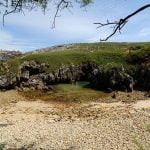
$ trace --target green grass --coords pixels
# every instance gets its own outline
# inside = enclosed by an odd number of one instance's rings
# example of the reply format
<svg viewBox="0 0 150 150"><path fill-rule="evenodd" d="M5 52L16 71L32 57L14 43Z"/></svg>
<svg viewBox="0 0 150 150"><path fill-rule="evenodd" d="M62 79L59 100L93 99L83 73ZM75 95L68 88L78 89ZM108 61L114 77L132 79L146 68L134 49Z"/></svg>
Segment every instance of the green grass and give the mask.
<svg viewBox="0 0 150 150"><path fill-rule="evenodd" d="M17 72L18 66L23 62L27 60L35 60L39 62L44 62L49 64L49 68L45 72L50 72L55 70L59 68L59 67L63 65L67 65L71 63L78 64L82 62L87 60L96 62L98 64L103 66L107 65L108 67L111 63L112 66L117 66L119 67L123 65L126 69L133 65L130 64L130 65L126 62L126 58L129 53L129 49L132 47L141 47L137 50L130 50L131 54L133 54L142 55L146 53L150 53L150 42L146 42L148 43L88 43L90 44L84 43L80 44L76 44L69 48L65 50L65 48L63 51L58 47L57 51L51 52L50 51L46 52L32 53L27 53L21 56L14 59L9 60L8 62L9 68L10 66L10 71L15 72Z"/></svg>
<svg viewBox="0 0 150 150"><path fill-rule="evenodd" d="M150 124L146 126L146 130L150 133Z"/></svg>
<svg viewBox="0 0 150 150"><path fill-rule="evenodd" d="M137 135L138 134L136 134L132 136L132 140L135 145L136 145L137 149L138 150L149 150L150 144L150 143L146 142L142 142L141 138L142 140L142 137ZM150 124L149 124L145 126L145 130L150 133Z"/></svg>
<svg viewBox="0 0 150 150"><path fill-rule="evenodd" d="M144 144L142 144L139 138L135 136L133 138L133 143L137 146L137 150L146 150Z"/></svg>
<svg viewBox="0 0 150 150"><path fill-rule="evenodd" d="M55 70L61 66L62 65L67 65L71 63L76 64L78 64L84 61L88 61L87 60L96 62L97 63L100 65L104 65L108 63L108 62L112 62L119 65L124 64L124 62L121 54L120 53L116 53L108 52L96 51L92 52L80 51L70 51L66 50L68 51L52 52L44 53L28 55L23 57L17 58L8 62L12 71L16 71L19 64L25 61L26 60L35 60L39 62L44 62L49 64L50 66L48 70L47 71L49 72Z"/></svg>
<svg viewBox="0 0 150 150"><path fill-rule="evenodd" d="M60 92L64 93L69 92L73 93L79 91L81 92L81 90L86 89L86 85L87 87L89 83L87 82L78 82L76 85L72 84L61 84L55 85L53 86L54 90L54 91L59 92Z"/></svg>

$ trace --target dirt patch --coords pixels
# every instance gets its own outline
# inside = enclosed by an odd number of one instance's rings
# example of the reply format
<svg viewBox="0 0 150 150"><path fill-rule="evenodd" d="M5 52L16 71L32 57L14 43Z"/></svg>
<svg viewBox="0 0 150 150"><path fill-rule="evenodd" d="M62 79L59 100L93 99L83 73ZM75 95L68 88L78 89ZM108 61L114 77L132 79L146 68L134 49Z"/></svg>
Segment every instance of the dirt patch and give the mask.
<svg viewBox="0 0 150 150"><path fill-rule="evenodd" d="M19 101L22 101L27 99L23 97L18 94L18 91L14 90L10 90L10 91L1 92L0 90L0 106L3 106L4 104L15 103Z"/></svg>
<svg viewBox="0 0 150 150"><path fill-rule="evenodd" d="M26 98L31 100L35 100L39 99L46 102L52 102L68 104L71 103L77 103L93 101L98 101L106 98L107 97L112 96L113 93L109 94L110 93L105 93L103 92L90 89L81 89L83 90L69 91L52 91L44 92L39 90L33 91L27 91L19 92L20 95Z"/></svg>
<svg viewBox="0 0 150 150"><path fill-rule="evenodd" d="M50 102L63 103L69 105L75 103L79 103L98 102L102 102L111 103L115 102L132 103L140 100L144 100L149 98L148 95L147 96L145 92L138 91L134 91L131 93L122 92L118 91L115 91L111 93L107 93L90 89L82 89L70 90L69 88L69 91L54 91L44 92L39 90L33 91L29 91L19 92L19 94L27 99L30 99L31 101L39 99L46 102Z"/></svg>
<svg viewBox="0 0 150 150"><path fill-rule="evenodd" d="M150 98L149 100L143 101L139 101L135 104L132 106L136 109L139 109L150 108Z"/></svg>
<svg viewBox="0 0 150 150"><path fill-rule="evenodd" d="M121 115L126 115L126 116L131 113L138 109L145 109L150 107L150 99L147 98L149 97L145 97L143 92L138 92L136 91L132 93L117 92L115 98L112 98L112 96L107 97L103 98L98 98L97 101L89 101L79 102L69 101L65 103L65 101L61 102L58 98L56 101L53 99L48 101L44 101L39 99L33 101L33 99L25 99L27 98L21 96L17 91L7 91L9 92L1 93L1 96L2 94L1 101L6 105L1 105L1 108L0 113L3 114L21 114L28 115L30 114L35 115L39 114L41 115L55 117L67 120L71 120L74 121L79 119L82 120L90 120L94 118L109 118L117 116L123 114Z"/></svg>

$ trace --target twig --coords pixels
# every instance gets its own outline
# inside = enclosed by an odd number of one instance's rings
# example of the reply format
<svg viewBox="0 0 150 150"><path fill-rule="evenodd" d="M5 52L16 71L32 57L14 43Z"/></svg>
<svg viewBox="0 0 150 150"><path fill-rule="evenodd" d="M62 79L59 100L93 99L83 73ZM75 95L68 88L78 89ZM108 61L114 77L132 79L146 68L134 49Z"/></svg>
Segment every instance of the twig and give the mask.
<svg viewBox="0 0 150 150"><path fill-rule="evenodd" d="M13 10L9 11L5 10L5 13L3 15L3 27L5 23L5 16L12 13L16 12L16 11L19 5L19 11L23 8L21 7L20 6L20 5L22 1L23 0L18 0Z"/></svg>
<svg viewBox="0 0 150 150"><path fill-rule="evenodd" d="M52 26L52 28L55 28L56 18L60 16L58 16L59 11L60 11L66 8L66 10L67 8L70 12L69 7L73 7L71 1L61 0L57 5L56 10L53 21Z"/></svg>
<svg viewBox="0 0 150 150"><path fill-rule="evenodd" d="M100 28L105 26L114 25L113 28L113 32L108 36L104 39L100 39L100 41L106 41L118 32L121 33L121 29L125 26L129 19L138 13L150 7L150 4L146 4L148 5L144 5L144 6L139 8L139 9L125 17L126 18L121 19L118 21L113 22L109 22L109 21L108 19L106 23L95 23L93 24L100 25L96 28Z"/></svg>

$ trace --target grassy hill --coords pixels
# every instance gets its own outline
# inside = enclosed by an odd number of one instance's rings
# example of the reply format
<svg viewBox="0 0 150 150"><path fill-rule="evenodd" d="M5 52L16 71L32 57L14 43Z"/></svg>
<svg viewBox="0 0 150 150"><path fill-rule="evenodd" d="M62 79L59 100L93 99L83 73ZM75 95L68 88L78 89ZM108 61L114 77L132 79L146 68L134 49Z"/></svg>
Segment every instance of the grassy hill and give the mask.
<svg viewBox="0 0 150 150"><path fill-rule="evenodd" d="M87 61L87 60L96 62L97 64L105 66L121 66L123 65L127 70L130 66L134 66L138 65L136 63L131 65L126 61L128 57L133 55L137 57L137 59L141 59L142 56L149 55L150 57L150 42L146 42L144 43L92 43L72 44L68 45L56 46L53 48L46 48L46 49L33 52L26 53L20 56L15 58L8 61L7 61L10 71L15 72L16 72L19 65L23 62L27 60L35 60L39 62L43 62L48 63L50 67L47 71L48 72L55 70L61 66L62 65L66 65L71 63L78 64L83 61Z"/></svg>

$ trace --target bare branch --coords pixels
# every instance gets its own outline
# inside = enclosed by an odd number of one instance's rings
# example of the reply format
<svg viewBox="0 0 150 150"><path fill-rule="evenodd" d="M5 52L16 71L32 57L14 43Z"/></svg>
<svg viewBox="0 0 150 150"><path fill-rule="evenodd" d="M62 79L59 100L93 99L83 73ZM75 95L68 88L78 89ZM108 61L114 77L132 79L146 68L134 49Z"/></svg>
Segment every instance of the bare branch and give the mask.
<svg viewBox="0 0 150 150"><path fill-rule="evenodd" d="M22 7L22 0L18 0L15 5L14 9L10 11L5 10L5 13L3 15L3 27L5 23L5 16L12 13L16 12L17 10L20 11L21 11Z"/></svg>
<svg viewBox="0 0 150 150"><path fill-rule="evenodd" d="M150 7L150 4L146 4L148 5L145 5L134 12L130 14L124 18L119 20L120 21L111 22L110 23L108 19L106 23L93 23L99 26L96 28L100 28L106 26L114 25L113 28L113 32L108 36L104 39L100 39L100 41L106 41L118 32L121 33L121 29L125 26L129 19L138 13Z"/></svg>
<svg viewBox="0 0 150 150"><path fill-rule="evenodd" d="M56 18L60 16L58 16L59 11L61 11L66 8L66 10L67 8L70 12L69 7L73 7L72 4L72 2L71 1L61 0L57 5L56 10L53 21L52 26L52 28L55 28Z"/></svg>

